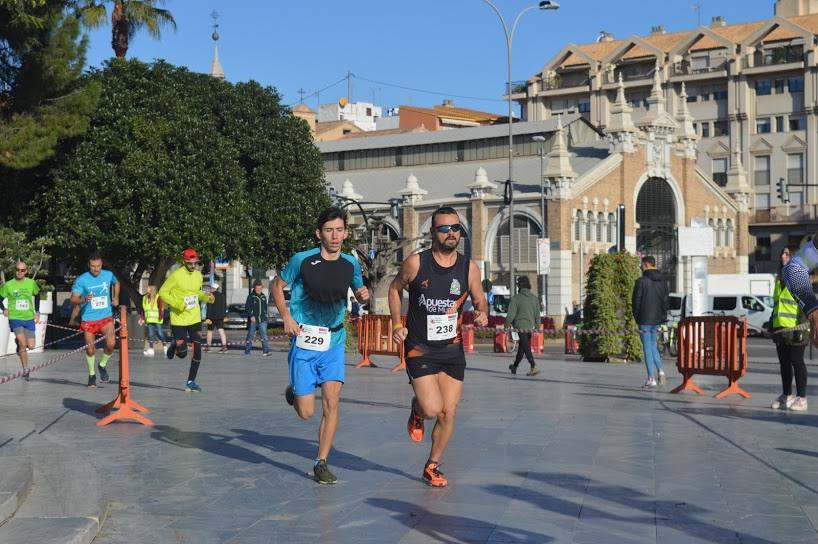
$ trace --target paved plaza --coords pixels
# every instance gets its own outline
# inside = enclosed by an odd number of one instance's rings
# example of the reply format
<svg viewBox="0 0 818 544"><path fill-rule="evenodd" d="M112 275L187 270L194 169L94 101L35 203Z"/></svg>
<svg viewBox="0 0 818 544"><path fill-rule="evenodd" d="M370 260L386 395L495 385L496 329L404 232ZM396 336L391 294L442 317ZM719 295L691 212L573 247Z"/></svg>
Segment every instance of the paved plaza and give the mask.
<svg viewBox="0 0 818 544"><path fill-rule="evenodd" d="M310 478L318 420L301 422L282 398L287 381L286 353L280 346L272 357L206 354L200 377L202 395L183 392L187 363L131 353L134 398L152 409L153 428L127 423L96 428L94 409L115 397L116 384L87 390L81 354L36 373L28 384L19 379L0 386L0 461L7 467L29 462L34 479L15 516L0 531L0 543L14 530L45 540L52 524L77 524L76 541L108 544L327 542L418 543L436 542L717 543L818 542L818 401L804 414L771 411L768 404L780 391L778 368L768 350L754 361L742 383L754 398L722 400L666 392L681 380L668 360L669 385L662 391L643 391L644 366L585 363L555 352L540 361L543 372L534 378L508 373L509 355L471 354L457 430L441 466L451 484L445 489L430 489L419 480L430 442L410 443L405 428L411 394L405 374L388 372L393 359L374 357L385 367L356 370L357 355L349 354L340 428L329 463L340 479L336 486L320 486ZM725 384L723 379L703 377L696 381L713 394ZM16 370L16 358L0 359L0 375ZM60 353L51 351L33 358L41 361ZM818 384L815 367L810 366L811 384Z"/></svg>

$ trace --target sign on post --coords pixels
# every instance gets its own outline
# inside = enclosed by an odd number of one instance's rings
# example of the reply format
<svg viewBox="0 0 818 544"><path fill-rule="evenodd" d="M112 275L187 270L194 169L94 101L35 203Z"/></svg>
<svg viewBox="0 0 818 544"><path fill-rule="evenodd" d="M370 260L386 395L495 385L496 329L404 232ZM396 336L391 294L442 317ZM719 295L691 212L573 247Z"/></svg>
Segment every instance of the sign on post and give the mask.
<svg viewBox="0 0 818 544"><path fill-rule="evenodd" d="M538 275L544 275L549 273L550 265L550 238L539 238L537 241L537 253Z"/></svg>

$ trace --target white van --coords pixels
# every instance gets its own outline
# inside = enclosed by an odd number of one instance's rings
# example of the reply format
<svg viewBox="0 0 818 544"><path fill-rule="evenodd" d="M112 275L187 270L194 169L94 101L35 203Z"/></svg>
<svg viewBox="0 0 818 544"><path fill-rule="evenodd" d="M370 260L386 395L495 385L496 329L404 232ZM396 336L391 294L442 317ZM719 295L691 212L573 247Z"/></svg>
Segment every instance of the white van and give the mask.
<svg viewBox="0 0 818 544"><path fill-rule="evenodd" d="M772 307L767 305L764 296L742 294L744 295L714 295L708 297L708 307L712 315L728 315L747 319L748 327L751 334L762 334L767 328L772 315Z"/></svg>

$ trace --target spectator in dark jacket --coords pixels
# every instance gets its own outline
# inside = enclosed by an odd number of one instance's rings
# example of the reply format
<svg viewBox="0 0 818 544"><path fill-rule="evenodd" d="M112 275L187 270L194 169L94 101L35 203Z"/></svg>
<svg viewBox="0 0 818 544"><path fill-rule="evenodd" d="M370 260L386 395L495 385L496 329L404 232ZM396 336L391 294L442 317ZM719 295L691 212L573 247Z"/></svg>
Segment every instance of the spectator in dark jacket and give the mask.
<svg viewBox="0 0 818 544"><path fill-rule="evenodd" d="M647 373L647 380L644 387L656 387L657 383L663 385L666 381L666 377L662 367L662 361L657 345L657 336L659 325L665 321L668 309L668 290L666 282L663 276L656 268L656 262L654 256L644 256L641 262L643 274L636 282L633 290L632 303L633 315L639 327L640 338L642 343Z"/></svg>
<svg viewBox="0 0 818 544"><path fill-rule="evenodd" d="M212 341L213 335L213 331L216 330L219 336L221 343L220 353L225 353L228 351L226 334L224 328L224 320L226 316L226 298L218 283L214 281L211 285L214 302L207 305L206 319L207 325L207 331L205 351L209 351Z"/></svg>
<svg viewBox="0 0 818 544"><path fill-rule="evenodd" d="M267 308L268 304L266 296L262 290L262 281L256 280L253 285L253 290L248 296L245 303L245 314L248 319L248 333L246 338L245 355L250 355L252 349L252 345L257 329L261 338L262 346L262 356L269 356L270 352L267 333Z"/></svg>
<svg viewBox="0 0 818 544"><path fill-rule="evenodd" d="M538 297L531 292L530 280L525 276L520 276L517 281L519 292L511 298L506 318L506 324L516 329L531 330L539 327L540 319L540 303ZM526 375L533 376L539 373L530 347L532 332L518 332L518 350L514 362L508 366L512 374L516 374L517 368L524 355L530 364L530 370Z"/></svg>

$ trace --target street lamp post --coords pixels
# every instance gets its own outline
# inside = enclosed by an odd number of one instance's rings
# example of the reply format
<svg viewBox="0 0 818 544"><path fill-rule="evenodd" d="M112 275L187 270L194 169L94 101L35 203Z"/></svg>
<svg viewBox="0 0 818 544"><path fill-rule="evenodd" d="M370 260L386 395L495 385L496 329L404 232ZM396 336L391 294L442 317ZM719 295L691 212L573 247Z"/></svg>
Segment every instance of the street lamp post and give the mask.
<svg viewBox="0 0 818 544"><path fill-rule="evenodd" d="M541 238L548 238L547 212L545 198L544 169L544 157L545 159L544 145L546 138L541 135L535 135L531 139L539 143L540 171L540 184L541 188L540 197L540 215L542 223ZM547 287L546 274L541 274L540 295L547 297Z"/></svg>
<svg viewBox="0 0 818 544"><path fill-rule="evenodd" d="M559 5L556 1L544 0L523 9L516 15L510 30L501 12L491 0L484 0L494 11L500 20L505 35L507 50L507 91L508 113L508 137L509 141L508 158L508 173L507 188L509 211L509 293L514 295L514 244L513 240L514 210L513 157L513 131L512 70L512 44L517 25L522 15L531 9L552 10L559 9Z"/></svg>

